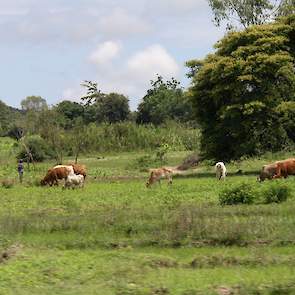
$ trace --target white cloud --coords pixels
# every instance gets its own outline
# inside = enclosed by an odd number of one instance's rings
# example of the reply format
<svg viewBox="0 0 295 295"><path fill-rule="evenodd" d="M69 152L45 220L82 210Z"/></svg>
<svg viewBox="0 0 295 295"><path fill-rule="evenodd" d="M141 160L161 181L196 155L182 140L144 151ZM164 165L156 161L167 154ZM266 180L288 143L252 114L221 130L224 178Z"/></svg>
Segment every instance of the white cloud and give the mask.
<svg viewBox="0 0 295 295"><path fill-rule="evenodd" d="M150 85L150 80L155 79L157 74L161 75L166 79L171 79L171 77L178 77L179 71L179 66L173 57L169 54L165 48L160 45L152 45L129 56L125 62L121 63L119 67L115 64L110 62L107 66L107 70L103 67L98 67L96 77L100 89L104 92L119 92L129 97L131 109L135 110L140 100L145 94Z"/></svg>
<svg viewBox="0 0 295 295"><path fill-rule="evenodd" d="M185 16L194 15L199 17L202 12L207 12L209 5L207 0L149 0L146 4L146 8L149 15L156 18L160 16L162 18L168 15L170 18L172 14L174 17L181 16L181 17Z"/></svg>
<svg viewBox="0 0 295 295"><path fill-rule="evenodd" d="M130 106L132 110L135 110L139 102L146 92L150 87L150 80L155 80L157 73L165 78L163 79L179 78L180 67L174 59L162 45L152 45L145 48L128 56L125 61L114 62L113 57L117 54L116 50L111 50L114 48L118 49L119 44L109 41L100 45L96 51L92 53L93 61L104 62L108 59L108 63L95 68L96 73L91 79L97 81L99 89L106 93L113 92L121 93L130 98ZM62 98L74 100L82 96L85 89L77 87L67 88L63 93ZM113 53L108 55L112 51Z"/></svg>
<svg viewBox="0 0 295 295"><path fill-rule="evenodd" d="M69 100L73 101L80 102L80 98L84 95L85 95L85 91L86 92L84 88L80 87L79 86L80 83L77 82L77 86L73 87L66 88L62 93L60 102L61 101L64 100Z"/></svg>
<svg viewBox="0 0 295 295"><path fill-rule="evenodd" d="M128 12L120 8L117 8L111 12L113 13L103 17L100 21L100 25L101 29L106 35L110 36L121 37L121 38L132 35L137 34L143 34L147 33L151 31L151 26L146 22L139 16L129 14Z"/></svg>
<svg viewBox="0 0 295 295"><path fill-rule="evenodd" d="M97 47L90 55L89 57L89 61L94 64L99 65L107 64L108 63L118 56L119 53L121 48L120 44L117 42L111 41L107 41L97 46L99 47Z"/></svg>
<svg viewBox="0 0 295 295"><path fill-rule="evenodd" d="M169 54L161 45L153 45L137 53L128 60L127 65L129 71L136 77L142 79L148 79L153 78L157 74L165 76L175 76L178 74L179 68L178 64L176 62Z"/></svg>

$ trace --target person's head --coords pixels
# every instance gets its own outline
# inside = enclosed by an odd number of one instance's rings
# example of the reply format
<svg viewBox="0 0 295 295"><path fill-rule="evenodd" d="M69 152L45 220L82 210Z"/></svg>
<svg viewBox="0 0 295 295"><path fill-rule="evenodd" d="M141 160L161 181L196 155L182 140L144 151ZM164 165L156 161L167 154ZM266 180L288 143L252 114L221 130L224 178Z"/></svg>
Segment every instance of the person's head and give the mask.
<svg viewBox="0 0 295 295"><path fill-rule="evenodd" d="M21 159L20 158L19 163L23 163L23 159Z"/></svg>

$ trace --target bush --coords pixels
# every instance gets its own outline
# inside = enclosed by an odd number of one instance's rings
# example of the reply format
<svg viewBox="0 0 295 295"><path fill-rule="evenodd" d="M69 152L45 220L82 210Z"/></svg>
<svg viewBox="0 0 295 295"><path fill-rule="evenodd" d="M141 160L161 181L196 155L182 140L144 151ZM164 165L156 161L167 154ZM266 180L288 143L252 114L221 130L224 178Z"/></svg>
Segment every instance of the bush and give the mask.
<svg viewBox="0 0 295 295"><path fill-rule="evenodd" d="M263 203L267 204L274 203L280 203L286 201L290 194L291 193L289 188L285 185L271 185L264 193Z"/></svg>
<svg viewBox="0 0 295 295"><path fill-rule="evenodd" d="M142 172L144 172L148 171L149 168L153 168L161 166L165 164L166 162L165 160L161 161L156 155L147 154L139 157L134 160L134 161L127 165L127 168L137 169Z"/></svg>
<svg viewBox="0 0 295 295"><path fill-rule="evenodd" d="M26 142L25 143L27 147L32 155L34 161L41 162L45 160L46 159L55 157L53 152L50 148L49 146L44 139L37 135L33 135L26 138ZM22 145L20 152L16 155L17 159L24 159L26 162L27 160L31 161L27 154L26 149Z"/></svg>
<svg viewBox="0 0 295 295"><path fill-rule="evenodd" d="M10 179L5 179L1 181L2 188L3 187L7 189L12 188L14 184L14 181Z"/></svg>
<svg viewBox="0 0 295 295"><path fill-rule="evenodd" d="M254 194L251 185L243 183L235 187L223 190L219 195L219 201L220 205L226 205L245 204L252 204L254 201Z"/></svg>

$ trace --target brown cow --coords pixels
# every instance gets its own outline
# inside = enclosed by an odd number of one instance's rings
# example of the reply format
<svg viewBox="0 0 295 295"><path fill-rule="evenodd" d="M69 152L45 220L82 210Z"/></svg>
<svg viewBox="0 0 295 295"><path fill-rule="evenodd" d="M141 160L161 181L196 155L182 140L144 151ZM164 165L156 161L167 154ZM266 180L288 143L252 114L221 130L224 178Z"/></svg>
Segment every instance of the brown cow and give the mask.
<svg viewBox="0 0 295 295"><path fill-rule="evenodd" d="M74 174L74 171L72 166L60 165L58 165L48 170L46 175L45 176L41 181L41 185L47 185L47 184L51 186L54 185L58 185L58 180L63 179L67 180L66 179L69 174Z"/></svg>
<svg viewBox="0 0 295 295"><path fill-rule="evenodd" d="M291 158L286 160L276 161L277 162L271 164L265 165L263 167L258 178L259 181L263 181L266 179L274 179L283 177L285 178L289 176L287 175L295 175L295 158Z"/></svg>
<svg viewBox="0 0 295 295"><path fill-rule="evenodd" d="M158 181L160 184L160 180L163 178L167 178L168 182L168 184L172 184L172 180L173 170L169 168L165 167L161 167L163 168L151 169L150 170L150 176L146 184L146 187L149 187L154 183Z"/></svg>
<svg viewBox="0 0 295 295"><path fill-rule="evenodd" d="M274 179L283 177L287 179L288 175L295 175L295 158L290 158L285 160L279 161L276 162L277 166L275 175L273 177Z"/></svg>
<svg viewBox="0 0 295 295"><path fill-rule="evenodd" d="M73 168L75 174L79 175L80 174L84 176L84 180L85 179L87 174L86 167L85 165L79 164L70 164Z"/></svg>

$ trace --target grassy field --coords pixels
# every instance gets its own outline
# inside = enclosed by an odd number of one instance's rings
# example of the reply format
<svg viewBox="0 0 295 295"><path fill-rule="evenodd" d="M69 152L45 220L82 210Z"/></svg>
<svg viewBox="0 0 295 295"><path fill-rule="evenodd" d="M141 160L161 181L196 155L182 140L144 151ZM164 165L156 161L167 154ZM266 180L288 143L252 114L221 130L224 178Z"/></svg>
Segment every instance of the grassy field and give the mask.
<svg viewBox="0 0 295 295"><path fill-rule="evenodd" d="M41 187L36 185L53 162L42 163L25 170L24 182L21 186L17 181L13 142L7 139L0 141L0 181L11 183L11 187L0 186L0 294L191 294L295 294L295 214L295 183L293 178L256 183L257 172L263 164L293 155L284 153L227 164L229 175L224 183L215 180L213 166L205 163L181 176L175 177L171 188L164 182L149 189L144 188L147 173L136 166L136 160L146 153L130 153L97 155L83 158L79 161L87 165L89 174L84 189L76 190L64 190L60 187ZM258 201L251 205L219 206L218 196L222 190L236 186L245 182L253 187ZM288 187L291 193L287 201L279 204L263 204L258 200L273 186L283 184ZM167 165L178 165L189 152L173 152L168 154ZM239 169L243 174L236 174Z"/></svg>

